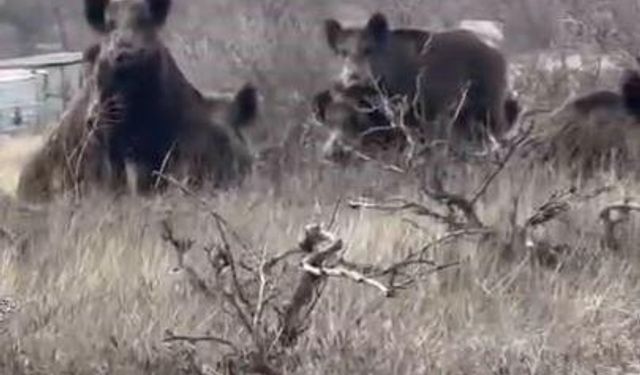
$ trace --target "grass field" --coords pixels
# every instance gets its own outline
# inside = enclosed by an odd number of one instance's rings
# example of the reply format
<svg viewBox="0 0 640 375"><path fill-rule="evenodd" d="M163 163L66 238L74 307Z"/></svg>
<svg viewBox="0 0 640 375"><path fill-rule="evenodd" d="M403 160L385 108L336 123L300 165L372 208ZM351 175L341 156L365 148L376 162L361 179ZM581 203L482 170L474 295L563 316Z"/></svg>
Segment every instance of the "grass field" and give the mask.
<svg viewBox="0 0 640 375"><path fill-rule="evenodd" d="M205 202L176 193L152 199L92 197L78 205L63 201L41 209L20 207L8 198L3 202L0 265L0 312L0 374L201 374L232 373L228 364L235 363L237 373L271 373L239 365L251 362L255 336L240 324L232 305L218 293L229 286L208 265L202 249L222 242L209 211L215 210L236 230L241 241L229 240L236 263L255 264L294 247L308 223L336 221L330 229L345 242L344 258L351 262L382 266L400 261L405 255L448 232L440 222L408 213L386 213L348 209L347 201L364 193L377 197L401 196L426 203L411 183L397 184L397 178L374 169L359 171L331 171L288 178L280 195L274 193L259 177L240 190L202 198ZM332 278L325 284L313 311L307 319L308 328L293 346L279 349L275 339L269 346L271 372L286 374L640 374L640 274L638 267L636 224L631 217L617 228L616 237L622 246L615 252L601 246L603 228L597 215L607 205L635 195L636 184L599 178L578 188L585 193L609 184L611 189L595 198L573 203L568 211L536 230L536 241L563 245L565 250L551 267L542 265L534 252L523 247L506 258L504 240L509 234L514 199L519 202L515 217L519 225L556 191L571 185L562 175L512 167L503 172L477 206L478 217L497 234L480 240L477 236L459 238L432 247L426 255L437 264L460 263L456 266L431 274L392 298L385 298L377 289L342 278ZM301 275L298 258L292 258L266 276L266 289L276 297L267 307L285 307ZM176 271L177 253L163 238L163 223L170 223L176 237L193 240L193 249L185 255L185 270ZM38 141L19 139L2 153L8 176L20 165L19 157ZM258 305L260 285L252 271L237 271L252 304ZM468 171L458 176L459 193L472 191L486 171ZM163 342L173 335L213 336L228 340L232 345L208 342ZM279 324L276 312L268 311L258 321L263 337L272 337ZM199 273L207 286L199 285L186 269Z"/></svg>

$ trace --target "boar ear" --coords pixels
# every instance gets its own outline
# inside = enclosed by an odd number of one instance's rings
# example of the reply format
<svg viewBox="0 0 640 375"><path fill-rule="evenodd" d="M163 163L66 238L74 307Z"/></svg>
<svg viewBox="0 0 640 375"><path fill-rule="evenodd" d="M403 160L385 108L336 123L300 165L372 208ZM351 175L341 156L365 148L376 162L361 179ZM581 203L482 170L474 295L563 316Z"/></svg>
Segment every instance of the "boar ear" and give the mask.
<svg viewBox="0 0 640 375"><path fill-rule="evenodd" d="M154 24L159 27L165 24L171 9L172 4L172 0L147 0L147 2Z"/></svg>
<svg viewBox="0 0 640 375"><path fill-rule="evenodd" d="M385 43L388 39L390 31L388 22L386 16L381 13L375 13L369 20L365 28L365 31L367 35L371 36L377 45L381 45Z"/></svg>
<svg viewBox="0 0 640 375"><path fill-rule="evenodd" d="M324 30L327 42L329 46L333 51L337 53L339 39L342 32L342 27L340 23L334 19L327 19L324 24Z"/></svg>
<svg viewBox="0 0 640 375"><path fill-rule="evenodd" d="M322 122L326 121L326 110L332 100L332 96L329 90L326 90L316 95L313 100L312 107L312 111L319 121Z"/></svg>
<svg viewBox="0 0 640 375"><path fill-rule="evenodd" d="M103 32L106 30L105 13L107 7L109 3L109 0L84 0L84 9L85 17L89 25L95 30L99 32Z"/></svg>
<svg viewBox="0 0 640 375"><path fill-rule="evenodd" d="M229 110L228 116L230 125L235 128L240 129L252 124L258 114L258 91L252 84L246 84L235 96Z"/></svg>

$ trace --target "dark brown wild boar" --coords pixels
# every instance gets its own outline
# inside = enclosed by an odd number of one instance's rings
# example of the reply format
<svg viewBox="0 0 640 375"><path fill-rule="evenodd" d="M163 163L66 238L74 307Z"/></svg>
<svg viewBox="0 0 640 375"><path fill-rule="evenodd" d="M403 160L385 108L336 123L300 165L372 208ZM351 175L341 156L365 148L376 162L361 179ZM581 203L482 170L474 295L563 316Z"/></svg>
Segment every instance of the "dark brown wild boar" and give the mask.
<svg viewBox="0 0 640 375"><path fill-rule="evenodd" d="M87 82L70 108L43 148L31 161L21 176L18 192L25 199L46 199L60 191L68 191L75 187L79 192L94 188L122 191L127 187L126 166L135 171L136 190L141 193L148 193L165 184L157 178L157 173L165 173L187 181L192 188L205 185L224 186L239 181L251 168L251 155L240 132L243 127L252 123L257 111L256 90L249 85L242 89L230 103L224 121L213 121L209 102L183 75L158 33L168 17L171 7L171 0L85 0L85 13L87 21L100 36L100 43L86 50Z"/></svg>
<svg viewBox="0 0 640 375"><path fill-rule="evenodd" d="M497 136L504 134L510 126L507 116L507 62L500 51L486 44L473 33L465 30L456 30L441 32L432 32L415 29L391 29L384 14L377 13L372 16L364 27L352 28L344 27L334 19L325 21L325 31L328 44L337 56L345 60L341 77L346 86L357 84L369 85L374 79L390 97L404 96L413 105L406 123L423 126L437 126L429 131L437 138L453 135L458 139L475 140L485 137L488 132ZM449 129L445 126L455 114L453 129Z"/></svg>
<svg viewBox="0 0 640 375"><path fill-rule="evenodd" d="M600 90L569 99L534 129L532 147L526 151L533 152L537 159L547 161L560 167L567 168L573 173L580 173L587 178L595 169L602 168L616 168L620 174L638 173L637 165L640 161L640 73L629 70L622 76L618 91Z"/></svg>

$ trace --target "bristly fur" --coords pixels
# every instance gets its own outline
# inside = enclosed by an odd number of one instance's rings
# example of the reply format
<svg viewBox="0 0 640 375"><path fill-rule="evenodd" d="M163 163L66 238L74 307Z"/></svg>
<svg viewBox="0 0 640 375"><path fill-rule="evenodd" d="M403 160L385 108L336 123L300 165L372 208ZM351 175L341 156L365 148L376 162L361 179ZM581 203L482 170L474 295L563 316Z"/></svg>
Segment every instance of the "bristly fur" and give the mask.
<svg viewBox="0 0 640 375"><path fill-rule="evenodd" d="M157 172L176 175L179 180L188 180L193 188L209 185L223 187L238 183L251 168L251 154L238 129L251 123L257 114L257 91L252 85L246 85L229 105L227 117L220 123L214 123L209 103L181 72L168 49L155 34L168 15L172 2L167 0L146 0L154 19L154 25L140 21L133 29L145 37L119 41L124 36L116 30L104 30L101 44L90 46L84 54L87 82L50 139L27 167L20 178L19 196L28 200L48 199L57 193L51 187L53 180L62 180L59 191L74 191L81 195L87 190L100 189L121 193L128 185L127 166L132 166L136 174L137 192L144 194L160 190L166 185L157 183ZM85 0L85 12L89 23L100 31L109 2ZM133 1L123 0L118 5L122 7L117 15L143 21L144 15L126 13L144 11ZM145 44L137 46L130 42Z"/></svg>
<svg viewBox="0 0 640 375"><path fill-rule="evenodd" d="M620 84L619 92L604 90L596 91L571 99L551 114L547 120L537 126L533 135L534 159L548 161L558 166L569 169L586 177L592 176L597 169L614 167L620 174L636 174L638 170L637 166L640 161L640 138L639 98L640 78L636 72L628 71L624 75Z"/></svg>

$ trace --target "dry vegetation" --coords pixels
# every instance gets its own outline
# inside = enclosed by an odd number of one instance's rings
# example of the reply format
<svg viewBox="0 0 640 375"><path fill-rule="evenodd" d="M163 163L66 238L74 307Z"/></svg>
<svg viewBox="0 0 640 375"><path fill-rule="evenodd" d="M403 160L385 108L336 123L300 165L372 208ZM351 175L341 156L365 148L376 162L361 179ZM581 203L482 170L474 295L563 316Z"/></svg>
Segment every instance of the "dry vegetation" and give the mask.
<svg viewBox="0 0 640 375"><path fill-rule="evenodd" d="M47 207L24 207L7 196L0 201L0 374L625 374L640 373L640 257L637 252L640 225L636 219L638 184L603 171L588 181L573 181L565 172L532 165L518 158L466 164L451 160L430 161L425 176L386 171L375 163L347 170L333 169L314 161L313 148L303 148L293 129L307 119L309 95L325 86L333 65L320 36L319 19L341 11L334 2L272 0L182 1L168 36L183 67L200 87L229 88L249 78L263 90L265 113L253 139L258 146L276 146L286 133L292 137L271 173L256 174L242 189L195 197L178 186L166 196L151 199L90 197L80 202L62 200ZM568 77L567 71L543 77L532 67L515 82L526 103L558 104L567 94L601 84L597 71ZM544 1L546 8L537 11L535 0L522 0L517 12L506 2L490 1L464 15L477 16L500 10L520 21L527 8L530 32L544 42L550 15L562 9L578 9L571 1ZM440 19L422 8L431 7L450 20L463 16L458 8L447 8L448 1L368 1L363 9L387 9L397 21L412 24ZM0 145L0 189L10 194L19 165L38 140L26 139ZM598 34L585 42L633 53L633 28L626 22L613 39ZM586 5L570 14L589 26L607 28L606 20L593 21ZM626 20L635 8L610 5ZM569 83L557 84L558 75Z"/></svg>
<svg viewBox="0 0 640 375"><path fill-rule="evenodd" d="M497 233L486 237L483 231L463 235L438 221L411 213L365 211L349 209L347 200L362 193L362 181L368 181L366 193L375 196L397 195L423 203L426 199L408 187L394 187L396 178L362 170L344 181L341 173L330 172L320 184L312 178L288 181L286 196L273 196L264 182L216 197L197 199L179 194L148 201L135 199L113 202L100 198L90 199L79 206L61 202L41 212L4 202L2 216L4 227L0 295L15 306L3 314L0 365L4 374L249 373L252 365L257 373L335 374L498 373L582 374L596 369L597 373L633 372L639 366L637 299L640 283L636 262L637 225L632 217L616 229L617 250L606 249L599 210L636 193L630 185L622 184L594 198L567 199L568 211L530 235L540 247L508 249L514 198L519 196L516 223L522 227L543 203L551 201L555 186L569 186L566 180L537 171L525 180L515 170L505 173L478 206L478 216ZM406 274L419 279L375 277L385 285L407 285L389 297L371 285L340 276L319 284L318 300L304 323L306 328L293 344L283 344L283 318L302 275L300 254L276 263L268 261L297 246L307 223L324 222L345 243L335 270L343 266L373 277L381 271L353 266L357 264L389 268L429 245L420 259L427 263L406 268ZM212 210L226 219L242 239L238 241L225 229L236 271L230 267ZM236 311L239 301L233 277L235 271L248 304ZM263 353L272 371L258 371L254 357ZM250 323L246 327L237 311L245 311ZM593 192L602 185L584 186L585 195ZM177 249L188 249L181 263ZM466 177L470 187L481 178ZM257 315L257 306L265 306L261 316ZM307 298L317 297L310 289ZM453 233L447 242L444 233Z"/></svg>
<svg viewBox="0 0 640 375"><path fill-rule="evenodd" d="M20 171L30 156L37 148L41 146L43 137L39 135L26 134L17 136L0 136L0 192L7 194L12 194L16 188Z"/></svg>

